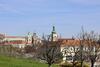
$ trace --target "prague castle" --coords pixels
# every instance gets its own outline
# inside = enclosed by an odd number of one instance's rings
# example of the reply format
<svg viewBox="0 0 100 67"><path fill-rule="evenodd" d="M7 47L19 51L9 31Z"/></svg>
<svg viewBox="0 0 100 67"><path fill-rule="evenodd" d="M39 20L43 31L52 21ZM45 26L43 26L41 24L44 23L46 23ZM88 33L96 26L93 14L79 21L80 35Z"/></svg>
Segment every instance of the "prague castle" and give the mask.
<svg viewBox="0 0 100 67"><path fill-rule="evenodd" d="M31 34L30 32L26 35L28 36L12 36L1 34L0 35L0 45L11 45L15 47L22 48L23 48L27 45L31 45L34 44L34 40L36 44L37 43L42 41L40 39L36 34L36 33Z"/></svg>
<svg viewBox="0 0 100 67"><path fill-rule="evenodd" d="M63 54L63 59L64 61L69 60L69 62L72 62L73 60L73 56L76 54L74 53L80 49L80 40L73 38L63 38L59 37L59 36L56 31L55 28L55 26L53 26L53 28L49 36L50 36L50 41L52 41L56 42L54 41L58 42L56 41L61 42L60 45L60 50ZM29 46L34 45L40 43L42 43L42 39L37 36L36 33L31 34L30 32L26 35L28 36L12 36L1 34L0 35L0 45L11 45L15 47L22 48L23 48L28 45L31 45ZM83 50L88 50L87 43L85 43L86 45L85 44ZM96 47L94 47L93 49L94 51ZM99 59L98 61L100 61Z"/></svg>

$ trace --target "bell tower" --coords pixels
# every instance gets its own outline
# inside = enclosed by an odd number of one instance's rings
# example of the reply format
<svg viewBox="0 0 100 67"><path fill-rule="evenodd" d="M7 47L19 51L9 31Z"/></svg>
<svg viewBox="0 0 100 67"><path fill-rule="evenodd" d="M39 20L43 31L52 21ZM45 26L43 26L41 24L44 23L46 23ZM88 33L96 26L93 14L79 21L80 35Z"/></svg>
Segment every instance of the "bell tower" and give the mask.
<svg viewBox="0 0 100 67"><path fill-rule="evenodd" d="M30 45L32 44L32 35L29 31L27 37L27 44Z"/></svg>
<svg viewBox="0 0 100 67"><path fill-rule="evenodd" d="M55 26L54 25L51 33L51 41L57 41L58 37L58 36L55 30Z"/></svg>

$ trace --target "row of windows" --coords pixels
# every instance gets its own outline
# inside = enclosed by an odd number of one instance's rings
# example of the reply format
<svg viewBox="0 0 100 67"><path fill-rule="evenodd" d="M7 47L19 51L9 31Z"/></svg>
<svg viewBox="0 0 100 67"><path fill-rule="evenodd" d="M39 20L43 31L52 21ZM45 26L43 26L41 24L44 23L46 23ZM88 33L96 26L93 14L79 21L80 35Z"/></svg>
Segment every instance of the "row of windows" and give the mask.
<svg viewBox="0 0 100 67"><path fill-rule="evenodd" d="M68 50L73 51L75 48L75 51L79 50L80 47L75 47L69 46L71 47L65 47L64 50ZM88 50L88 48L87 47L83 47L83 50ZM94 49L95 49L95 48L94 47Z"/></svg>

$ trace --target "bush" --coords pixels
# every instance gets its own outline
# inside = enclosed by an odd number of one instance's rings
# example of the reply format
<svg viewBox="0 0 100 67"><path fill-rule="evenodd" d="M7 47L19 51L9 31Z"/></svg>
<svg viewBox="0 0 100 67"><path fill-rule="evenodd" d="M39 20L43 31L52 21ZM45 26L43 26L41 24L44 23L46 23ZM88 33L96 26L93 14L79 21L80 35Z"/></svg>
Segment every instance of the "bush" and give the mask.
<svg viewBox="0 0 100 67"><path fill-rule="evenodd" d="M60 67L73 67L73 64L71 63L65 62L65 63L60 65ZM77 67L81 67L81 65L82 64L78 63L74 66ZM88 67L90 66L86 64L85 63L83 67Z"/></svg>
<svg viewBox="0 0 100 67"><path fill-rule="evenodd" d="M65 65L59 65L62 67L72 67L72 64L67 64Z"/></svg>
<svg viewBox="0 0 100 67"><path fill-rule="evenodd" d="M75 67L81 67L81 64L79 63L75 65L77 66ZM85 64L84 63L83 67L89 67L89 65Z"/></svg>
<svg viewBox="0 0 100 67"><path fill-rule="evenodd" d="M60 65L60 67L72 67L72 64L66 61L66 62Z"/></svg>

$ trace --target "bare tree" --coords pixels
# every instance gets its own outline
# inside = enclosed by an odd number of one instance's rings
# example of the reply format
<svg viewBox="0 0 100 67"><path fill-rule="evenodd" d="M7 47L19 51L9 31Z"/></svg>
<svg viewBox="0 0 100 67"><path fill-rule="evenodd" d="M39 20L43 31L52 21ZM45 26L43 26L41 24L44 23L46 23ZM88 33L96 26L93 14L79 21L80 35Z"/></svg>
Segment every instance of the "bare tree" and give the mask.
<svg viewBox="0 0 100 67"><path fill-rule="evenodd" d="M87 59L89 59L91 63L91 67L94 67L94 63L96 62L98 55L98 54L100 50L100 44L99 46L100 42L98 42L100 38L99 38L98 34L94 33L94 31L89 32L91 33L86 32L85 33L83 28L82 27L82 31L79 38L80 42L80 54L79 52L81 63L81 67L83 67L83 61Z"/></svg>
<svg viewBox="0 0 100 67"><path fill-rule="evenodd" d="M86 38L87 36L87 43L86 41L88 49L87 51L88 57L91 63L91 67L94 67L94 64L97 60L98 54L100 51L100 46L99 43L100 45L99 40L98 36L99 38L98 34L94 33L94 31L89 32L91 33L87 33Z"/></svg>
<svg viewBox="0 0 100 67"><path fill-rule="evenodd" d="M65 46L65 47L62 51L65 56L66 56L66 60L67 61L69 61L70 59L67 59L68 58L70 58L67 56L70 56L71 59L71 61L73 65L73 67L75 67L77 60L78 56L77 55L79 51L78 47L79 49L77 42L78 41L80 40L76 40L72 39L74 40L69 41L69 45Z"/></svg>
<svg viewBox="0 0 100 67"><path fill-rule="evenodd" d="M38 52L38 58L42 60L45 60L48 65L48 67L51 67L52 64L56 62L60 59L62 58L62 53L60 51L60 43L56 41L57 42L51 41L49 41L49 37L46 38L48 39L44 38L42 42L42 46L40 46L40 49L39 47L37 54Z"/></svg>
<svg viewBox="0 0 100 67"><path fill-rule="evenodd" d="M0 45L4 45L4 40L5 36L2 34L0 34Z"/></svg>
<svg viewBox="0 0 100 67"><path fill-rule="evenodd" d="M78 56L77 55L79 51L75 45L72 45L73 51L73 56L72 54L73 60L72 61L73 67L75 67L77 60Z"/></svg>
<svg viewBox="0 0 100 67"><path fill-rule="evenodd" d="M83 28L82 26L81 31L81 32L78 37L79 41L79 46L80 44L79 49L79 53L78 54L81 65L81 67L83 67L83 63L86 58L87 60L87 55L85 49L84 51L85 46L86 34L86 33Z"/></svg>

